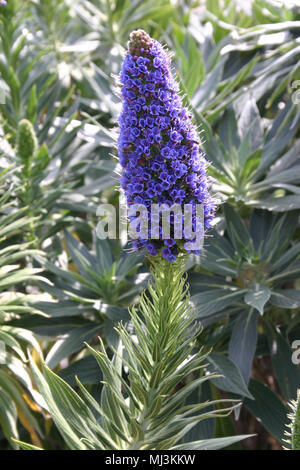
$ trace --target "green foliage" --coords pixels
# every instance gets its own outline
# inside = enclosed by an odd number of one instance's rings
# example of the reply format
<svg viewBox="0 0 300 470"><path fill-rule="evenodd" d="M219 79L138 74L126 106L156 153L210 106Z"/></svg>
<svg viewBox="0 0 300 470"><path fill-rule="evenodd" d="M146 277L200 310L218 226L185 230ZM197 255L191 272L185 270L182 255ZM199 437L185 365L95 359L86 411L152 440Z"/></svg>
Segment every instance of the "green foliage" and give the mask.
<svg viewBox="0 0 300 470"><path fill-rule="evenodd" d="M191 392L209 380L218 378L216 374L203 374L204 361L207 355L200 351L192 353L199 330L193 326L193 316L189 306L187 292L183 276L184 260L179 260L172 270L166 261L155 261L152 269L153 281L149 282L147 291L141 295L138 312L134 307L131 311L131 321L134 337L125 326L120 323L117 329L120 340L112 360L109 357L102 342L99 351L89 348L100 366L103 376L103 385L100 404L77 379L81 397L47 367L43 364L43 376L32 361L35 377L40 391L44 397L51 414L68 447L72 449L115 450L199 449L204 447L219 448L240 440L244 436L237 436L223 440L196 441L180 444L186 433L200 421L217 416L225 416L232 408L217 409L213 411L206 411L207 407L218 403L218 401L186 405L185 401ZM122 365L128 370L127 378L123 376Z"/></svg>
<svg viewBox="0 0 300 470"><path fill-rule="evenodd" d="M217 128L217 135L213 136L211 127L199 117L199 123L203 124L208 139L204 145L209 158L213 163L210 173L216 180L214 187L224 201L224 199L240 208L244 205L271 210L275 212L285 212L290 210L299 209L298 182L296 174L299 174L299 160L296 156L297 146L284 152L299 127L300 113L296 105L287 102L268 128L264 133L264 126L254 99L250 98L240 111L239 119L237 120L233 109L229 108L225 113ZM285 120L289 113L293 119Z"/></svg>
<svg viewBox="0 0 300 470"><path fill-rule="evenodd" d="M39 255L35 257L38 262L47 269L45 273L52 285L42 283L43 290L52 294L56 301L37 301L31 306L48 314L51 319L57 322L57 328L46 320L40 317L30 323L31 328L41 330L49 336L55 336L63 331L65 336L53 345L47 355L46 362L51 367L55 367L61 360L70 355L81 351L85 342L89 342L97 335L105 334L106 341L109 346L115 345L117 338L114 328L120 320L128 320L128 307L137 297L143 287L149 273L137 273L137 269L141 264L141 256L134 253L120 253L119 247L107 240L102 240L95 238L91 251L87 250L84 245L73 236L65 232L66 249L70 257L69 270L62 269ZM91 374L89 380L97 379L97 372L94 378Z"/></svg>
<svg viewBox="0 0 300 470"><path fill-rule="evenodd" d="M240 217L229 205L224 205L224 213L226 225L225 232L221 235L217 226L212 238L206 245L206 251L201 262L205 272L191 274L191 300L198 311L198 318L206 327L206 342L217 351L227 351L230 359L237 365L246 384L248 384L254 357L259 351L259 332L266 342L265 352L270 355L275 375L282 393L286 399L291 399L300 384L300 370L291 360L292 354L291 344L292 338L297 337L299 322L298 311L300 304L299 290L283 287L299 277L299 257L300 253L298 243L293 241L293 235L298 217L296 213L292 212L279 216L256 210L252 212L248 229ZM285 312L291 312L287 317L294 320L289 324L289 329L276 327L275 321L283 316ZM218 324L219 329L217 334L212 334ZM231 384L231 392L236 392Z"/></svg>
<svg viewBox="0 0 300 470"><path fill-rule="evenodd" d="M31 349L41 353L38 341L32 333L24 328L11 326L10 321L14 318L19 318L27 314L43 314L28 304L31 296L22 291L22 285L29 285L44 278L39 275L40 270L20 265L27 259L38 252L30 247L30 243L10 242L24 230L31 221L24 216L24 210L13 210L13 191L9 184L13 174L7 170L0 173L0 203L1 207L0 220L0 335L1 349L0 372L0 389L1 393L0 410L0 423L4 434L9 441L11 437L18 438L19 434L17 423L18 417L28 431L35 442L40 442L37 433L41 433L39 425L31 409L37 408L32 399L33 384L26 357L26 350Z"/></svg>

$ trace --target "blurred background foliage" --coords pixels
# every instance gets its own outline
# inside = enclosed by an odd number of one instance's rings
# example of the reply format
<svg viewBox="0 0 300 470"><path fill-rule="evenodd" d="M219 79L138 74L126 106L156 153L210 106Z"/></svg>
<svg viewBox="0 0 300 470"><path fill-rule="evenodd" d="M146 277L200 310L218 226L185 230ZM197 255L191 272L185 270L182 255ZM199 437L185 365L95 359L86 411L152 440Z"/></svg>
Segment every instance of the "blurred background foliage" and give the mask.
<svg viewBox="0 0 300 470"><path fill-rule="evenodd" d="M208 359L207 370L223 374L223 378L198 388L186 401L235 397L242 399L243 405L234 415L216 423L213 419L199 423L191 432L193 440L255 432L257 437L232 445L235 449L282 449L288 401L295 398L300 384L300 369L292 362L293 342L300 339L300 247L299 238L300 178L300 5L298 1L262 0L77 0L8 0L6 7L0 7L0 338L5 345L0 362L0 449L16 447L11 437L48 449L63 449L64 443L37 388L27 354L28 349L38 367L40 354L44 355L47 365L71 385L76 387L75 374L94 397L99 395L101 377L94 357L85 346L84 341L97 349L100 335L109 355L116 340L114 327L121 320L128 321L128 305L135 303L149 276L149 270L142 257L129 251L119 240L107 241L96 238L97 208L101 203L119 204L118 179L119 165L116 156L117 121L121 104L117 78L130 31L140 27L174 51L173 64L184 102L190 107L201 134L208 160L213 192L220 203L213 229L205 241L203 255L191 258L188 266L191 300L204 327L200 345L214 348ZM27 141L22 127L25 121L31 133L31 147L26 155L21 151Z"/></svg>

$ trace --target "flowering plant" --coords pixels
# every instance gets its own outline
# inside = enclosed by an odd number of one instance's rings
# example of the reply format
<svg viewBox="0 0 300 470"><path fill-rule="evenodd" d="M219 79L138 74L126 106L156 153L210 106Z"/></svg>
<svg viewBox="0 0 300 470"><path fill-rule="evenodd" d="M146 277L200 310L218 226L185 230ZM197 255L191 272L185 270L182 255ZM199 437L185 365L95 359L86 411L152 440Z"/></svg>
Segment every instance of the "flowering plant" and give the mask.
<svg viewBox="0 0 300 470"><path fill-rule="evenodd" d="M232 400L221 400L231 404L226 408L220 407L221 401L215 400L191 404L186 401L193 391L204 383L221 376L206 371L204 361L209 353L194 349L200 330L191 307L184 272L186 257L182 254L185 250L174 238L164 239L162 233L159 241L137 240L136 248L145 247L151 257L152 280L148 282L148 289L141 294L138 309L132 308L130 312L132 335L121 322L116 329L120 340L117 348L113 348L114 358L110 359L102 342L99 351L89 348L102 370L103 384L100 405L78 380L81 397L44 364L42 374L32 360L31 363L38 386L45 399L49 410L68 446L73 449L113 450L204 449L218 449L249 436L240 436L192 441L187 436L189 431L202 420L220 416L226 416L232 411ZM121 76L128 86L123 86L124 108L121 118L121 133L119 141L120 157L124 170L121 183L125 189L128 205L137 202L137 198L149 205L153 201L172 203L172 197L175 202L200 202L204 206L205 224L208 228L213 212L213 204L208 192L203 156L198 153L199 141L176 92L176 85L170 74L168 59L161 45L153 41L143 30L132 33ZM126 72L145 76L147 69L158 83L140 81L135 83ZM138 85L145 95L144 100L136 96L134 91ZM150 115L141 112L143 107L150 108ZM153 96L162 98L163 106ZM176 174L170 183L172 169ZM167 199L167 192L170 188L171 199ZM28 444L18 442L22 446L29 449ZM138 114L131 110L136 106ZM161 172L167 174L162 178Z"/></svg>
<svg viewBox="0 0 300 470"><path fill-rule="evenodd" d="M127 203L130 209L132 205L143 205L148 209L147 220L149 227L134 243L135 248L145 248L151 256L161 253L162 257L171 262L176 260L179 253L189 252L200 253L199 247L194 248L193 243L196 233L201 231L200 215L196 210L197 205L201 207L203 217L204 227L208 228L213 217L215 205L208 191L205 154L199 149L200 141L195 127L192 123L189 111L183 106L178 91L179 87L171 72L170 57L160 43L154 40L143 30L131 32L128 51L123 62L121 74L123 105L123 110L119 120L120 126L120 134L118 147L120 160L123 170L121 181L121 186L125 192ZM181 206L189 205L191 212L191 224L192 232L183 227L182 215L170 217L170 230L168 235L159 224L160 214L153 211L153 205L159 204L168 209L177 204ZM157 231L157 236L153 239L154 227ZM132 221L136 215L130 215Z"/></svg>

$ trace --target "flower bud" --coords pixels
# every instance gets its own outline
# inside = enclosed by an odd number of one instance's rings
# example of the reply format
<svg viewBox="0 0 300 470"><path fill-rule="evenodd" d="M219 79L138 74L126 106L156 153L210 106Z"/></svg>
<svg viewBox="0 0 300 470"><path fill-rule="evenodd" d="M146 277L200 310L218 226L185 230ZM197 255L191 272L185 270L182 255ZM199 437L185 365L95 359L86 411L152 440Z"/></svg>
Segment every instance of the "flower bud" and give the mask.
<svg viewBox="0 0 300 470"><path fill-rule="evenodd" d="M25 167L28 168L32 160L38 149L38 143L36 135L33 127L30 121L24 119L19 122L17 138L17 153Z"/></svg>

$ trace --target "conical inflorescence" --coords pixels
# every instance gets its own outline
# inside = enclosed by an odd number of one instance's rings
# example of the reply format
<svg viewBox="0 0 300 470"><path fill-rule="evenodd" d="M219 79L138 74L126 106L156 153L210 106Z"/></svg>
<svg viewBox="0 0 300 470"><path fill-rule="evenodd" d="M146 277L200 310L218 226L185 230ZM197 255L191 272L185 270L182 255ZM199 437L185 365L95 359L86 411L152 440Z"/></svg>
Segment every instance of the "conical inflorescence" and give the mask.
<svg viewBox="0 0 300 470"><path fill-rule="evenodd" d="M125 193L128 207L139 204L147 207L147 236L142 235L132 243L137 250L144 248L152 256L160 254L169 261L175 261L179 253L194 252L198 254L200 250L193 245L198 227L202 227L202 235L209 226L214 214L215 204L208 190L205 155L200 148L200 142L196 127L192 123L192 117L188 109L184 107L178 93L179 87L171 72L170 58L163 46L142 30L131 32L127 53L124 59L120 76L122 87L123 109L119 120L120 132L118 147L120 162L122 167L121 186ZM160 222L153 215L154 204L170 207L175 204L183 208L188 204L191 209L190 224L193 232L188 232L184 225L184 215L170 213L170 229L168 237L159 225L158 236L153 237L153 225ZM202 224L199 223L196 207L201 208ZM129 220L135 219L133 214Z"/></svg>

